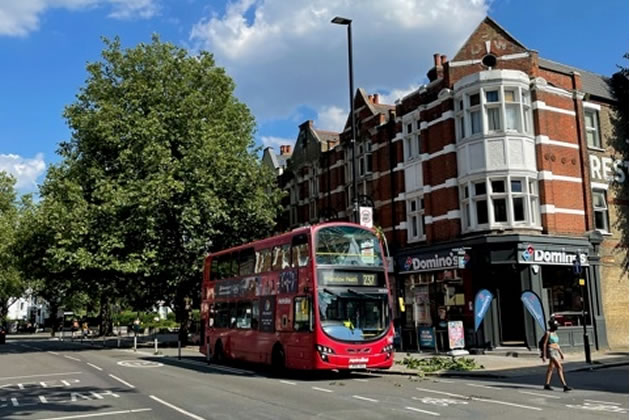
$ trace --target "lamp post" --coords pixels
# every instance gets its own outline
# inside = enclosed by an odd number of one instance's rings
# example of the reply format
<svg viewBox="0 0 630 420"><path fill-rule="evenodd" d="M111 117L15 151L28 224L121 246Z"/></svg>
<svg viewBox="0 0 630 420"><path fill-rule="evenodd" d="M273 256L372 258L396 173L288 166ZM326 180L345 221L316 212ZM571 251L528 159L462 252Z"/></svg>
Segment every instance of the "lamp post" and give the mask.
<svg viewBox="0 0 630 420"><path fill-rule="evenodd" d="M337 16L332 19L330 23L347 26L348 51L349 73L349 87L352 139L351 137L352 155L352 173L353 191L352 198L353 202L352 213L354 221L358 223L359 222L358 209L358 192L356 170L356 131L355 116L354 97L353 74L352 43L352 30L351 26L352 20L350 19Z"/></svg>

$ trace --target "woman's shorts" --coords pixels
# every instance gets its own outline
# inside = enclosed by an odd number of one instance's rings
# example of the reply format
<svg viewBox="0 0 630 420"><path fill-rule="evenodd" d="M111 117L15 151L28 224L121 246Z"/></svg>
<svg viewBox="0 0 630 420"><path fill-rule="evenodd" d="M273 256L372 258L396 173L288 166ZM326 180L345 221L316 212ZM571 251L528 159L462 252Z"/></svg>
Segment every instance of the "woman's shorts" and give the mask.
<svg viewBox="0 0 630 420"><path fill-rule="evenodd" d="M561 360L561 355L559 350L555 348L549 348L548 351L549 359L555 359L559 361Z"/></svg>

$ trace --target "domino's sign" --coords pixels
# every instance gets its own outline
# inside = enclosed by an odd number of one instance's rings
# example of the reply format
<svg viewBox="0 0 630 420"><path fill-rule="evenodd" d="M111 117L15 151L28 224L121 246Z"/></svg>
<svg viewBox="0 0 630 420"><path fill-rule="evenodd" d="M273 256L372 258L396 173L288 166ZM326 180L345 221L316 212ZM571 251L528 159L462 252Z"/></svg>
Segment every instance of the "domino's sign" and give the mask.
<svg viewBox="0 0 630 420"><path fill-rule="evenodd" d="M578 251L555 250L535 249L532 245L528 245L526 249L518 251L518 257L519 263L529 264L552 265L574 265L577 260L581 266L588 266L588 254Z"/></svg>

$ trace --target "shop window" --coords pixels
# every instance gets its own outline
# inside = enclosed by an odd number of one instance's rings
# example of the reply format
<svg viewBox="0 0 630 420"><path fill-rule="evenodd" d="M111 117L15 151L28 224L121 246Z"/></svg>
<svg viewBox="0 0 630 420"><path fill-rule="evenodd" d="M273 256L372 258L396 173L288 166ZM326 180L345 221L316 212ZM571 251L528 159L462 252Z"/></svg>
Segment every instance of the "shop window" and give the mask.
<svg viewBox="0 0 630 420"><path fill-rule="evenodd" d="M585 306L584 308L587 313L586 321L586 325L590 325L590 314L588 290L587 286L579 286L578 279L573 273L571 266L542 266L543 288L548 290L547 294L549 299L549 307L552 317L558 321L561 327L577 326L582 325L582 293L584 294Z"/></svg>
<svg viewBox="0 0 630 420"><path fill-rule="evenodd" d="M605 232L609 232L609 217L607 203L606 192L603 190L594 190L592 194L593 200L593 206L595 222L595 226L597 230Z"/></svg>

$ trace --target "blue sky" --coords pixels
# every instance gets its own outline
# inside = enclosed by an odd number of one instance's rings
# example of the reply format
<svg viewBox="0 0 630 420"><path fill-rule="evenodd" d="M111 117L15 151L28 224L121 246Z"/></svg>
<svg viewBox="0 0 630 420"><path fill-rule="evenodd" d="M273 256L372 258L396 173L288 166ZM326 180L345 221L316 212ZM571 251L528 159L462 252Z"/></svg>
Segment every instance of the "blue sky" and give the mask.
<svg viewBox="0 0 630 420"><path fill-rule="evenodd" d="M344 28L328 23L334 15L353 18L355 86L381 94L382 101L390 103L424 82L435 51L451 58L487 13L527 47L538 51L540 56L605 75L613 74L628 48L628 2L620 0L597 2L577 0L492 0L306 0L300 1L266 0L203 1L199 0L0 0L0 168L17 176L19 192L36 191L48 165L59 161L56 151L58 143L69 138L70 133L62 116L63 107L71 103L86 77L85 64L99 59L103 45L99 37L120 36L124 46L130 47L140 42L150 42L152 33L158 33L162 39L194 51L205 49L214 53L218 64L225 67L237 84L236 95L250 107L258 122L256 137L257 144L275 146L294 142L298 124L311 118L318 128L336 130L341 128L348 108L346 32Z"/></svg>

